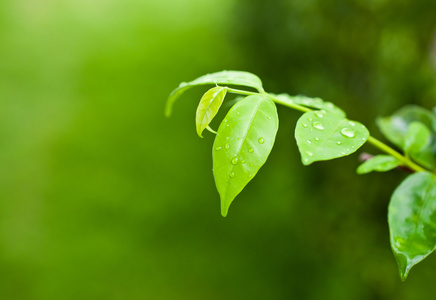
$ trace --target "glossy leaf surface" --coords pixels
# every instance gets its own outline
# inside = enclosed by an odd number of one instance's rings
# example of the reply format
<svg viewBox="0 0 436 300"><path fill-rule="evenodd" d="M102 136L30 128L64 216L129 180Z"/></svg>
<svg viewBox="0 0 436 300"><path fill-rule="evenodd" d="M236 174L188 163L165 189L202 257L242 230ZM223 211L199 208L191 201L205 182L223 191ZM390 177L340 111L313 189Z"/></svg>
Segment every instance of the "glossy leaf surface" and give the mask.
<svg viewBox="0 0 436 300"><path fill-rule="evenodd" d="M226 216L230 205L234 199L243 189L256 174L260 168L266 161L268 156L272 149L278 128L278 118L275 104L267 97L254 95L249 96L235 104L229 111L218 129L218 133L215 139L213 149L213 169L216 186L220 195L221 201L221 215Z"/></svg>
<svg viewBox="0 0 436 300"><path fill-rule="evenodd" d="M431 135L430 130L422 123L417 121L413 121L415 122L410 123L405 137L404 144L404 151L407 153L418 153L422 151L427 145L429 141Z"/></svg>
<svg viewBox="0 0 436 300"><path fill-rule="evenodd" d="M300 95L295 96L291 96L285 93L277 94L278 95L270 94L278 99L286 103L298 104L299 105L320 110L323 110L331 112L343 117L346 116L345 112L338 107L333 104L334 103L324 101L320 98L312 98Z"/></svg>
<svg viewBox="0 0 436 300"><path fill-rule="evenodd" d="M306 113L298 120L295 131L295 135L303 164L308 165L316 161L328 160L348 155L353 153L365 143L369 136L369 133L365 126L358 122L349 120L334 113L319 111L312 111Z"/></svg>
<svg viewBox="0 0 436 300"><path fill-rule="evenodd" d="M357 173L360 174L364 174L372 172L372 171L383 172L391 170L399 166L400 162L395 158L389 155L377 155L361 164L357 169Z"/></svg>
<svg viewBox="0 0 436 300"><path fill-rule="evenodd" d="M411 175L404 180L398 187L393 194L389 206L388 217L390 232L390 241L400 272L401 278L405 280L411 268L430 254L436 248L436 178L431 173L425 172L420 172Z"/></svg>
<svg viewBox="0 0 436 300"><path fill-rule="evenodd" d="M216 115L224 99L227 92L227 87L215 87L206 92L201 99L196 112L196 124L197 134L202 138L202 133L209 125L212 120Z"/></svg>
<svg viewBox="0 0 436 300"><path fill-rule="evenodd" d="M200 77L190 82L182 82L179 87L172 91L167 101L165 110L165 114L168 118L172 112L172 108L176 100L187 90L195 86L210 84L233 85L244 86L254 88L261 92L263 91L262 84L261 80L257 76L253 74L248 72L238 71L223 71L209 74Z"/></svg>

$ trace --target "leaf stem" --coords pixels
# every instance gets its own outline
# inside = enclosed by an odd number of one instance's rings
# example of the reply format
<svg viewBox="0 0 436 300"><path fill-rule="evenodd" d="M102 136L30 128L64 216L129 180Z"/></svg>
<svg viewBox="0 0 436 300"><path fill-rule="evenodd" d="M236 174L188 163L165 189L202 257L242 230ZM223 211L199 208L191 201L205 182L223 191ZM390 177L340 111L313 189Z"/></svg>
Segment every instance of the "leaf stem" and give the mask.
<svg viewBox="0 0 436 300"><path fill-rule="evenodd" d="M375 138L369 135L368 142L371 144L386 153L389 154L397 159L404 165L408 167L417 172L427 171L426 170L420 166L416 164L408 158L402 155L401 154L382 142Z"/></svg>
<svg viewBox="0 0 436 300"><path fill-rule="evenodd" d="M426 171L425 169L415 163L407 157L401 154L387 145L375 138L371 136L369 136L367 141L371 144L377 148L390 155L394 157L402 163L403 165L408 167L414 171L419 172ZM312 111L312 109L299 105L285 101L284 101L265 92L259 93L229 88L228 87L228 92L236 94L247 95L264 95L268 97L276 103L277 103L302 112L307 112Z"/></svg>

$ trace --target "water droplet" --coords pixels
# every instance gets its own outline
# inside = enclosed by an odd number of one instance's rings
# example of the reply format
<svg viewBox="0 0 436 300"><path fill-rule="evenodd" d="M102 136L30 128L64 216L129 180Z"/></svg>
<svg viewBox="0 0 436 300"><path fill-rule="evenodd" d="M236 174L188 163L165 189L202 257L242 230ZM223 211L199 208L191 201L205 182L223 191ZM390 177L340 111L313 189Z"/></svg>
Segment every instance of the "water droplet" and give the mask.
<svg viewBox="0 0 436 300"><path fill-rule="evenodd" d="M250 167L254 167L254 164L250 164Z"/></svg>
<svg viewBox="0 0 436 300"><path fill-rule="evenodd" d="M343 128L341 131L341 133L342 135L347 137L352 138L356 135L355 134L353 130L349 128Z"/></svg>
<svg viewBox="0 0 436 300"><path fill-rule="evenodd" d="M318 122L314 122L312 125L313 127L319 130L324 130L324 127L322 123Z"/></svg>
<svg viewBox="0 0 436 300"><path fill-rule="evenodd" d="M220 147L216 147L215 150L218 151L222 149L222 147L218 146Z"/></svg>
<svg viewBox="0 0 436 300"><path fill-rule="evenodd" d="M305 153L309 156L313 156L313 153L308 151Z"/></svg>
<svg viewBox="0 0 436 300"><path fill-rule="evenodd" d="M241 163L244 164L245 164L246 161L245 160L241 160Z"/></svg>
<svg viewBox="0 0 436 300"><path fill-rule="evenodd" d="M307 128L309 126L305 123L304 123L301 125L305 128Z"/></svg>
<svg viewBox="0 0 436 300"><path fill-rule="evenodd" d="M314 138L315 141L319 141L319 138L317 137Z"/></svg>
<svg viewBox="0 0 436 300"><path fill-rule="evenodd" d="M271 120L271 117L268 116L267 119L270 120Z"/></svg>
<svg viewBox="0 0 436 300"><path fill-rule="evenodd" d="M262 144L265 142L264 138L262 137L261 136L258 140L259 143Z"/></svg>
<svg viewBox="0 0 436 300"><path fill-rule="evenodd" d="M232 172L228 175L232 178L235 176L234 172Z"/></svg>
<svg viewBox="0 0 436 300"><path fill-rule="evenodd" d="M227 121L227 119L224 119L225 124Z"/></svg>
<svg viewBox="0 0 436 300"><path fill-rule="evenodd" d="M225 145L225 149L229 149L230 147L229 143L226 143Z"/></svg>
<svg viewBox="0 0 436 300"><path fill-rule="evenodd" d="M332 109L334 107L332 103L328 102L327 104L326 102L326 107L330 109Z"/></svg>
<svg viewBox="0 0 436 300"><path fill-rule="evenodd" d="M254 149L253 148L249 148L248 152L249 151L251 153L255 152L254 151Z"/></svg>
<svg viewBox="0 0 436 300"><path fill-rule="evenodd" d="M339 141L337 141L336 144L339 145L342 143Z"/></svg>
<svg viewBox="0 0 436 300"><path fill-rule="evenodd" d="M306 158L304 160L304 162L308 163L306 162L310 161Z"/></svg>
<svg viewBox="0 0 436 300"><path fill-rule="evenodd" d="M364 138L360 139L363 141L366 141L366 139Z"/></svg>
<svg viewBox="0 0 436 300"><path fill-rule="evenodd" d="M250 173L249 176L249 178L252 178L253 176L254 175Z"/></svg>
<svg viewBox="0 0 436 300"><path fill-rule="evenodd" d="M307 140L307 143L309 144L313 143L309 140Z"/></svg>
<svg viewBox="0 0 436 300"><path fill-rule="evenodd" d="M310 123L313 119L312 118L308 118L308 120Z"/></svg>
<svg viewBox="0 0 436 300"><path fill-rule="evenodd" d="M231 138L227 137L226 136L226 140L229 140Z"/></svg>
<svg viewBox="0 0 436 300"><path fill-rule="evenodd" d="M354 127L356 124L354 122L350 121L349 120L349 125Z"/></svg>
<svg viewBox="0 0 436 300"><path fill-rule="evenodd" d="M351 146L352 149L356 148L354 147L356 146Z"/></svg>
<svg viewBox="0 0 436 300"><path fill-rule="evenodd" d="M316 111L315 114L317 117L322 118L325 116L319 111Z"/></svg>
<svg viewBox="0 0 436 300"><path fill-rule="evenodd" d="M239 160L237 156L233 157L231 161L233 165L234 165L238 164Z"/></svg>

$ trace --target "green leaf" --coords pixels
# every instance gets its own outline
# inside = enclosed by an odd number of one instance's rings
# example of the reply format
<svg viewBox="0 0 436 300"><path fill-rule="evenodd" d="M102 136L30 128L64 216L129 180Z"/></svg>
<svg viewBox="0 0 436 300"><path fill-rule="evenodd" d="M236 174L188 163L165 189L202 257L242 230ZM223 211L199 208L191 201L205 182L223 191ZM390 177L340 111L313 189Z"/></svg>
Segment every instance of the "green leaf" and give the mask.
<svg viewBox="0 0 436 300"><path fill-rule="evenodd" d="M220 195L221 201L221 214L226 217L230 205L234 199L243 189L256 174L260 168L266 161L268 156L272 149L278 128L278 117L275 104L267 97L257 95L249 96L235 104L229 111L218 129L218 133L215 139L213 149L213 169L216 186Z"/></svg>
<svg viewBox="0 0 436 300"><path fill-rule="evenodd" d="M207 128L212 120L216 115L224 99L227 92L227 87L215 87L206 92L201 99L196 112L196 127L198 135L202 137L203 130Z"/></svg>
<svg viewBox="0 0 436 300"><path fill-rule="evenodd" d="M406 137L410 124L414 122L419 122L426 126L428 129L432 128L432 123L433 115L431 111L415 105L410 105L404 107L397 111L392 116L377 119L377 123L384 136L390 141L405 151L408 151L405 143ZM430 134L432 135L430 143L429 143L419 151L417 151L410 153L411 158L422 165L429 169L434 169L436 166L436 138L435 134Z"/></svg>
<svg viewBox="0 0 436 300"><path fill-rule="evenodd" d="M364 174L369 173L373 171L381 172L385 172L393 169L399 166L400 162L395 158L389 155L377 155L361 164L357 169L357 173L360 174Z"/></svg>
<svg viewBox="0 0 436 300"><path fill-rule="evenodd" d="M256 88L259 92L263 92L262 83L260 79L255 75L251 73L239 71L222 71L202 76L190 82L182 82L179 87L172 91L167 101L165 110L165 114L167 117L171 116L173 106L176 100L187 90L195 86L210 84L235 85Z"/></svg>
<svg viewBox="0 0 436 300"><path fill-rule="evenodd" d="M432 126L433 131L436 133L436 107L434 107L433 110Z"/></svg>
<svg viewBox="0 0 436 300"><path fill-rule="evenodd" d="M302 161L304 165L308 165L316 161L328 160L348 155L353 153L365 143L369 136L369 133L365 126L358 122L349 120L334 113L318 111L310 111L301 116L296 125L295 135L301 156Z"/></svg>
<svg viewBox="0 0 436 300"><path fill-rule="evenodd" d="M432 112L428 110L418 106L413 105L409 105L402 108L395 112L392 116L380 118L377 119L377 124L385 137L394 144L404 150L404 145L405 139L410 123L417 121L422 123L429 128L431 128L432 119L433 117Z"/></svg>
<svg viewBox="0 0 436 300"><path fill-rule="evenodd" d="M324 101L320 98L312 98L301 95L291 96L285 93L280 94L269 94L285 103L289 103L317 109L319 110L323 110L331 112L343 117L346 116L345 112L338 107L333 104L334 103Z"/></svg>
<svg viewBox="0 0 436 300"><path fill-rule="evenodd" d="M431 136L430 130L422 123L417 121L413 121L415 122L410 123L405 137L404 144L404 148L405 152L409 154L413 153L413 154L421 152L427 145Z"/></svg>
<svg viewBox="0 0 436 300"><path fill-rule="evenodd" d="M405 280L411 268L430 254L436 248L436 179L431 173L425 172L419 172L409 176L397 187L392 196L388 211L388 217L390 232L390 238L391 246L397 262L402 280Z"/></svg>

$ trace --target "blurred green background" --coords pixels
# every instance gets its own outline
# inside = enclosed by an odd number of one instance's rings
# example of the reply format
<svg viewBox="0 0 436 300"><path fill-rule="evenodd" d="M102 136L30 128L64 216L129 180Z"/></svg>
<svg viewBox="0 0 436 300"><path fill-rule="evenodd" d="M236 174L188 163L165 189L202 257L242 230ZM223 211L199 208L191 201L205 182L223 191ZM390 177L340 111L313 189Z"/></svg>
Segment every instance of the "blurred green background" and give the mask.
<svg viewBox="0 0 436 300"><path fill-rule="evenodd" d="M207 88L188 91L176 105L173 117L167 120L163 115L166 96L182 81L188 81L206 73L227 69L249 71L261 76L267 91L322 97L343 107L350 117L366 124L375 137L381 137L374 121L377 116L388 115L403 105L413 103L432 108L436 102L435 50L432 46L436 27L436 1L378 0L278 0L274 1L246 0L203 1L199 0L2 0L0 7L0 299L380 299L430 299L435 293L436 260L434 254L414 268L405 284L400 282L395 261L390 249L386 216L391 192L407 174L398 172L357 176L358 155L302 167L292 132L300 113L279 107L280 128L274 149L267 163L234 203L227 218L220 217L219 198L213 183L211 155L212 134L200 140L196 135L194 122L196 103ZM364 146L362 151L377 153L375 148Z"/></svg>

